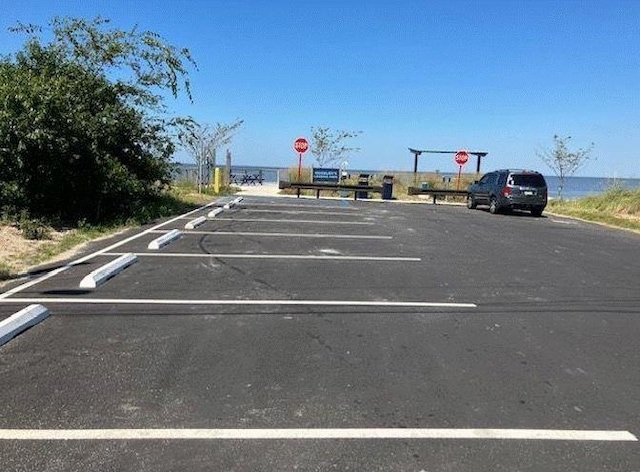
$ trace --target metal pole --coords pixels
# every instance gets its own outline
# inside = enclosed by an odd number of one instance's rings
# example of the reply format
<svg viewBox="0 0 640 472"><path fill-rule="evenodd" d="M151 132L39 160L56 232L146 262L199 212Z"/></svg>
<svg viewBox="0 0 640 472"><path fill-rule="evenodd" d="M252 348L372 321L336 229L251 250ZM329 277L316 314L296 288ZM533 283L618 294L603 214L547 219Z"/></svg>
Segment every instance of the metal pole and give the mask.
<svg viewBox="0 0 640 472"><path fill-rule="evenodd" d="M302 157L302 153L299 153L299 158L298 173L297 180L299 184L301 181L301 169ZM298 188L297 191L297 196L299 199L300 195L300 188Z"/></svg>

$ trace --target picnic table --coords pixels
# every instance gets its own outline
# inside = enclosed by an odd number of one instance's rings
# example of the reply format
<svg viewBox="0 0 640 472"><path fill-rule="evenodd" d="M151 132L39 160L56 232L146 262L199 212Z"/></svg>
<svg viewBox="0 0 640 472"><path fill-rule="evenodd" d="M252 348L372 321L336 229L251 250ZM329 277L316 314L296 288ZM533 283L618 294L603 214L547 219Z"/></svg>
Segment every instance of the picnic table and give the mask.
<svg viewBox="0 0 640 472"><path fill-rule="evenodd" d="M262 170L254 171L249 171L245 170L242 174L230 174L229 179L231 184L242 185L263 185L264 179L263 172Z"/></svg>

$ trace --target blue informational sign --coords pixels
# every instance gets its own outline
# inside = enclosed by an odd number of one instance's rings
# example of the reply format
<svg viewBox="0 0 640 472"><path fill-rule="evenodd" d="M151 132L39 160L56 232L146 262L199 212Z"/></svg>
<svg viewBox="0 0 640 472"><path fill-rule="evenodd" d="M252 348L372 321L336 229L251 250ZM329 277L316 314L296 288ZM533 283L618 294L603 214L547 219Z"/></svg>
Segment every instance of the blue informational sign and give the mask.
<svg viewBox="0 0 640 472"><path fill-rule="evenodd" d="M338 183L340 175L340 169L334 168L313 168L313 183Z"/></svg>

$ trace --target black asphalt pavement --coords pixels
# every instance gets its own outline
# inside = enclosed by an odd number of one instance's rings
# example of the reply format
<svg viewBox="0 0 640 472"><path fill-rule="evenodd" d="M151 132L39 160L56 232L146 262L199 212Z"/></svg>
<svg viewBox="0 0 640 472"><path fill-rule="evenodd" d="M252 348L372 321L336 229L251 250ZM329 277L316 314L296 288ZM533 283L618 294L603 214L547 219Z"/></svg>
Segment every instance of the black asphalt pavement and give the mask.
<svg viewBox="0 0 640 472"><path fill-rule="evenodd" d="M47 278L17 281L0 294L0 320L33 302L48 307L52 316L0 347L0 465L3 471L290 471L640 471L640 447L638 441L478 438L399 438L177 439L36 439L37 431L227 430L457 430L536 430L625 432L640 437L640 235L549 215L537 219L524 214L495 215L458 206L381 202L249 197L191 231L183 226L197 216L207 215L211 206L163 225L148 226L92 245L86 254L106 250ZM79 283L89 272L125 253L136 253L138 261L96 289L80 289ZM172 229L183 231L181 238L158 250L147 249L149 242ZM24 438L11 437L19 429Z"/></svg>

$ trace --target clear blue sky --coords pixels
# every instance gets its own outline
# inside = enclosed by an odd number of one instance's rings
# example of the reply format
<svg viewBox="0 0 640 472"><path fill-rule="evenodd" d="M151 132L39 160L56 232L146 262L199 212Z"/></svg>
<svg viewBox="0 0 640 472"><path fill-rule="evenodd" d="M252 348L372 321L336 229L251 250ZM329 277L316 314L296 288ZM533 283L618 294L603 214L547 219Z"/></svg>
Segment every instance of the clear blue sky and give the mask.
<svg viewBox="0 0 640 472"><path fill-rule="evenodd" d="M640 178L640 0L536 0L522 1L332 0L318 1L244 0L0 0L0 53L12 53L21 47L23 38L6 30L17 21L44 25L52 16L109 17L118 28L136 26L159 33L172 45L190 48L199 68L191 72L195 103L182 99L168 103L177 115L191 115L201 122L228 123L239 117L246 121L230 147L237 164L289 166L298 163L291 144L297 136L309 136L312 125L364 132L351 143L362 150L349 158L351 169L412 170L413 158L406 148L488 150L483 170L502 167L536 168L550 174L535 152L551 146L553 134L572 135L572 147L585 147L594 142L593 160L578 175ZM452 157L441 155L422 158L419 170L456 172ZM307 153L305 162L312 163L312 156Z"/></svg>

